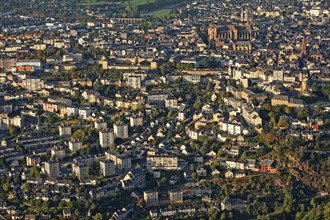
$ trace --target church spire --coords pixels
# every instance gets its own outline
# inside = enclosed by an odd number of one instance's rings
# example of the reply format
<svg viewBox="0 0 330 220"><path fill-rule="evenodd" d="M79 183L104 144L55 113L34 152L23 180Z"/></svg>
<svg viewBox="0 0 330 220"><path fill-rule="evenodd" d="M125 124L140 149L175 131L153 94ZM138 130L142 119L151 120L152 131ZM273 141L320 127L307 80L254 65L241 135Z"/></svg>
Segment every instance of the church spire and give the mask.
<svg viewBox="0 0 330 220"><path fill-rule="evenodd" d="M305 37L303 37L301 45L301 56L306 56L307 54L306 44L306 40Z"/></svg>

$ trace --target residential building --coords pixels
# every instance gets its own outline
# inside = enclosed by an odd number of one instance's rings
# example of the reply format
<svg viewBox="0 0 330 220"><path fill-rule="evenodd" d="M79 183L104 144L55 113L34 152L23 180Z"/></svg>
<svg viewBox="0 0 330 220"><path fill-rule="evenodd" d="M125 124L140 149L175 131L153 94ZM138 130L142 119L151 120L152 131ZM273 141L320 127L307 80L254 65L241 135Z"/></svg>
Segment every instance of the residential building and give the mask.
<svg viewBox="0 0 330 220"><path fill-rule="evenodd" d="M135 188L141 188L145 187L146 182L145 175L144 171L140 169L133 169L127 173L122 180L120 180L122 187L127 190L131 190Z"/></svg>
<svg viewBox="0 0 330 220"><path fill-rule="evenodd" d="M51 156L52 158L56 158L60 160L62 160L65 156L65 151L63 147L61 146L53 146L55 147L51 148Z"/></svg>
<svg viewBox="0 0 330 220"><path fill-rule="evenodd" d="M40 156L34 155L30 155L26 156L26 165L29 166L34 166L40 163Z"/></svg>
<svg viewBox="0 0 330 220"><path fill-rule="evenodd" d="M168 192L170 203L173 204L183 204L183 194L181 190L171 190Z"/></svg>
<svg viewBox="0 0 330 220"><path fill-rule="evenodd" d="M275 166L275 161L270 159L265 159L260 162L261 170L265 172L276 172L275 168L274 170Z"/></svg>
<svg viewBox="0 0 330 220"><path fill-rule="evenodd" d="M116 186L112 185L107 185L103 187L99 187L95 189L90 190L89 193L90 198L93 200L104 198L112 197L116 195L119 190Z"/></svg>
<svg viewBox="0 0 330 220"><path fill-rule="evenodd" d="M100 173L104 176L106 177L111 176L115 174L115 163L113 161L109 160L100 160Z"/></svg>
<svg viewBox="0 0 330 220"><path fill-rule="evenodd" d="M116 138L118 138L127 139L128 137L128 125L126 124L121 123L117 123L113 125L114 134Z"/></svg>
<svg viewBox="0 0 330 220"><path fill-rule="evenodd" d="M127 156L120 155L119 153L110 151L106 151L105 154L107 160L109 160L113 161L117 169L123 170L127 170L131 169L131 157Z"/></svg>
<svg viewBox="0 0 330 220"><path fill-rule="evenodd" d="M89 177L89 173L88 172L89 166L87 164L83 163L72 163L72 173L77 176L78 179L81 180L85 179Z"/></svg>
<svg viewBox="0 0 330 220"><path fill-rule="evenodd" d="M107 128L107 123L101 118L99 119L98 120L94 122L94 125L95 129L100 130L106 130Z"/></svg>
<svg viewBox="0 0 330 220"><path fill-rule="evenodd" d="M127 79L127 83L128 87L130 87L134 89L140 89L142 84L142 81L140 76L128 76Z"/></svg>
<svg viewBox="0 0 330 220"><path fill-rule="evenodd" d="M158 204L158 192L156 191L151 190L147 191L144 191L144 197L143 197L146 204L146 206L157 206Z"/></svg>
<svg viewBox="0 0 330 220"><path fill-rule="evenodd" d="M24 66L31 66L36 70L41 70L42 68L42 64L40 60L34 59L32 60L18 60L16 65L17 67Z"/></svg>
<svg viewBox="0 0 330 220"><path fill-rule="evenodd" d="M141 115L132 115L130 118L130 126L132 127L139 126L143 126L143 116Z"/></svg>
<svg viewBox="0 0 330 220"><path fill-rule="evenodd" d="M99 132L99 140L101 147L105 148L114 145L114 133L108 129L100 131Z"/></svg>
<svg viewBox="0 0 330 220"><path fill-rule="evenodd" d="M37 78L36 78L29 77L24 80L23 79L22 86L22 87L26 88L28 90L34 91L43 90L41 89L45 88L45 84L43 79Z"/></svg>
<svg viewBox="0 0 330 220"><path fill-rule="evenodd" d="M248 202L240 199L231 199L227 197L225 199L221 201L221 210L237 210L241 211L245 210L248 204Z"/></svg>
<svg viewBox="0 0 330 220"><path fill-rule="evenodd" d="M59 178L60 176L60 167L59 162L55 161L49 161L44 163L44 172L46 175L47 176L53 178Z"/></svg>
<svg viewBox="0 0 330 220"><path fill-rule="evenodd" d="M147 158L147 169L151 169L170 170L175 170L179 169L178 162L178 158L177 156L163 155L148 155Z"/></svg>
<svg viewBox="0 0 330 220"><path fill-rule="evenodd" d="M73 152L80 150L82 147L82 143L81 141L77 139L72 139L74 140L70 140L69 143L69 149L72 153Z"/></svg>
<svg viewBox="0 0 330 220"><path fill-rule="evenodd" d="M59 127L59 135L62 137L66 137L71 136L72 133L71 128L69 125L65 124L61 124Z"/></svg>

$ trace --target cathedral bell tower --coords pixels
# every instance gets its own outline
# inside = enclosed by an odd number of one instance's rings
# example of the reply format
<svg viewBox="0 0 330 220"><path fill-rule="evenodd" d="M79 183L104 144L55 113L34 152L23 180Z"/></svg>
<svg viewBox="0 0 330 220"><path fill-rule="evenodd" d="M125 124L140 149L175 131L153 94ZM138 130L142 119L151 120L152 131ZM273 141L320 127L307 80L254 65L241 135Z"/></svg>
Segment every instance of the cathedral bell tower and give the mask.
<svg viewBox="0 0 330 220"><path fill-rule="evenodd" d="M253 19L252 18L252 11L251 13L250 9L245 6L246 7L242 7L241 12L241 21L244 22L248 23L252 23Z"/></svg>
<svg viewBox="0 0 330 220"><path fill-rule="evenodd" d="M306 41L305 36L302 40L301 47L301 56L306 56L307 54Z"/></svg>

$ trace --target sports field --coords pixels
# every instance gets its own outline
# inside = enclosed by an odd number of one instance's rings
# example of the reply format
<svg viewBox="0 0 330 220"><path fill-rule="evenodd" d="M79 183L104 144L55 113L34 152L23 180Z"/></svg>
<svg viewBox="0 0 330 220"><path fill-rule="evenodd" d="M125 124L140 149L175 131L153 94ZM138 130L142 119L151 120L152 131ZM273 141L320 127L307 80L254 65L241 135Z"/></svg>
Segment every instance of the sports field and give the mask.
<svg viewBox="0 0 330 220"><path fill-rule="evenodd" d="M83 0L77 5L88 6L106 5L111 5L113 4L125 6L135 6L142 5L154 2L157 0L120 0L122 1L105 0L101 1L97 0Z"/></svg>
<svg viewBox="0 0 330 220"><path fill-rule="evenodd" d="M162 9L157 11L156 10L153 14L153 17L160 18L162 18L166 16L169 17L173 16L172 10L170 9Z"/></svg>

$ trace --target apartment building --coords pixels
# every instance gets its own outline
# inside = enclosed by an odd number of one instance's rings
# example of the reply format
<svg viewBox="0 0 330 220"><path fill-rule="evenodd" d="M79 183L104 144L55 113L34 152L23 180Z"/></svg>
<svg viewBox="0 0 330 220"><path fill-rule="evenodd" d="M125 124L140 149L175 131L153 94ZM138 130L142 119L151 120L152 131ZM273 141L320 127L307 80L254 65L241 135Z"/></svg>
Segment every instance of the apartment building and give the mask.
<svg viewBox="0 0 330 220"><path fill-rule="evenodd" d="M113 125L114 134L116 138L118 138L127 139L128 137L128 125L126 124L121 123L117 123Z"/></svg>
<svg viewBox="0 0 330 220"><path fill-rule="evenodd" d="M44 172L46 176L53 178L59 178L60 176L60 165L58 161L49 161L44 163Z"/></svg>
<svg viewBox="0 0 330 220"><path fill-rule="evenodd" d="M102 175L106 177L111 176L115 174L115 163L113 161L109 160L101 160L100 163L100 171Z"/></svg>
<svg viewBox="0 0 330 220"><path fill-rule="evenodd" d="M104 148L109 147L114 144L114 133L107 129L105 130L99 131L99 139L100 145Z"/></svg>

